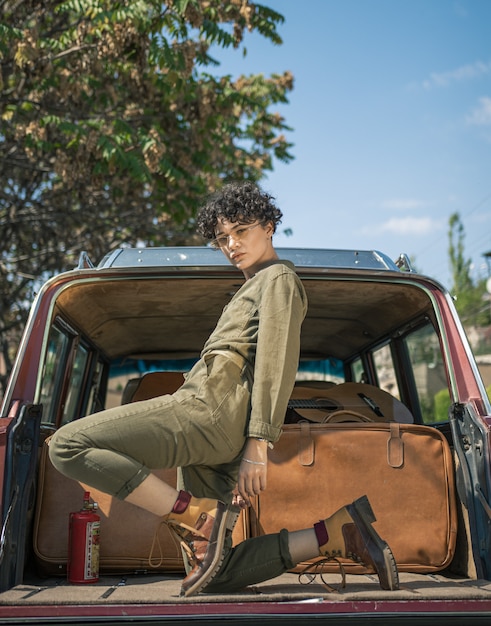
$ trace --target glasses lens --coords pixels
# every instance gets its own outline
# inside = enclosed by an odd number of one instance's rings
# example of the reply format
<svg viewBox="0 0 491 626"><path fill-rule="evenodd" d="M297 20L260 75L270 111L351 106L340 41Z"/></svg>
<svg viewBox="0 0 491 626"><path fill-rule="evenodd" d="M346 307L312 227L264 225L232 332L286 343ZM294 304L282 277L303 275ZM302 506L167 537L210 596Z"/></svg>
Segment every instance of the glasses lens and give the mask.
<svg viewBox="0 0 491 626"><path fill-rule="evenodd" d="M212 240L211 245L216 248L219 248L227 246L228 242L228 236L221 236Z"/></svg>
<svg viewBox="0 0 491 626"><path fill-rule="evenodd" d="M222 235L210 241L212 247L216 249L221 248L228 246L230 237L235 241L241 241L249 232L252 229L259 225L259 223L248 226L240 226L231 231L230 235Z"/></svg>

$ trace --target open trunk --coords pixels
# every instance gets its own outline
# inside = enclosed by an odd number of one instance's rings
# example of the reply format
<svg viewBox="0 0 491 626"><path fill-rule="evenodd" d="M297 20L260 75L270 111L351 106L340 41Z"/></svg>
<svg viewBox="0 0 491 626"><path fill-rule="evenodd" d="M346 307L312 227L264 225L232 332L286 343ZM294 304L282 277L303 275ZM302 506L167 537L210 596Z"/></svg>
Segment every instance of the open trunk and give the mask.
<svg viewBox="0 0 491 626"><path fill-rule="evenodd" d="M235 543L285 528L293 530L315 522L366 493L378 518L375 526L392 547L400 568L400 590L383 591L375 575L349 563L302 564L294 571L229 595L206 594L185 598L178 595L184 571L180 547L155 520L131 506L90 490L101 515L101 575L98 583L70 585L66 578L68 514L80 507L86 486L60 476L47 461L46 440L60 425L105 408L172 391L192 364L232 293L241 286L241 277L208 249L152 250L113 254L98 269L85 266L50 280L42 289L33 307L3 405L0 421L0 459L2 466L2 507L0 621L50 623L145 621L160 623L284 621L302 624L312 619L353 623L372 618L378 623L393 623L395 614L406 623L424 623L429 615L443 623L488 623L491 618L490 475L490 405L471 352L449 295L435 281L398 268L379 253L336 251L279 251L295 262L309 299L309 310L302 331L300 368L281 440L270 453L269 488L240 519L233 536ZM366 397L382 410L383 416L352 417L366 410ZM350 400L347 391L361 386L365 400ZM341 410L352 412L349 421L331 419ZM160 556L153 541L156 529L159 535ZM146 384L157 377L159 385ZM174 482L174 473L163 478Z"/></svg>

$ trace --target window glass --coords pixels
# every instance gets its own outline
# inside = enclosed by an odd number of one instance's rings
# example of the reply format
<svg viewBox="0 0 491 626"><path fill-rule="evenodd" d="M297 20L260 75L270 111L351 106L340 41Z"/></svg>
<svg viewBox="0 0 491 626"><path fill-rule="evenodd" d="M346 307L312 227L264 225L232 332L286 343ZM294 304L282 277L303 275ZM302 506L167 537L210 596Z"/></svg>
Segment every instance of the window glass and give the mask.
<svg viewBox="0 0 491 626"><path fill-rule="evenodd" d="M411 364L416 388L419 400L423 422L428 424L447 421L450 399L443 361L437 334L430 324L417 330L406 337L406 343Z"/></svg>
<svg viewBox="0 0 491 626"><path fill-rule="evenodd" d="M80 417L81 398L84 391L83 383L88 359L88 351L83 345L78 344L73 360L73 365L70 377L61 424L64 424Z"/></svg>
<svg viewBox="0 0 491 626"><path fill-rule="evenodd" d="M352 362L351 365L352 378L353 382L366 382L366 375L363 363L361 358L358 358Z"/></svg>
<svg viewBox="0 0 491 626"><path fill-rule="evenodd" d="M378 383L381 389L389 393L398 399L400 399L400 394L397 382L396 374L390 346L387 344L373 352L373 360L376 371Z"/></svg>
<svg viewBox="0 0 491 626"><path fill-rule="evenodd" d="M312 380L332 382L336 384L344 382L344 370L342 361L334 358L326 358L328 359L314 360L308 360L300 362L296 378L299 381L303 381Z"/></svg>
<svg viewBox="0 0 491 626"><path fill-rule="evenodd" d="M99 397L99 393L102 380L102 376L104 369L104 363L98 359L93 369L87 405L86 415L91 414L105 408L110 408L101 405Z"/></svg>
<svg viewBox="0 0 491 626"><path fill-rule="evenodd" d="M63 381L66 357L68 353L69 337L59 329L57 327L53 327L50 334L43 372L40 401L43 406L43 423L55 425L56 421L56 411Z"/></svg>

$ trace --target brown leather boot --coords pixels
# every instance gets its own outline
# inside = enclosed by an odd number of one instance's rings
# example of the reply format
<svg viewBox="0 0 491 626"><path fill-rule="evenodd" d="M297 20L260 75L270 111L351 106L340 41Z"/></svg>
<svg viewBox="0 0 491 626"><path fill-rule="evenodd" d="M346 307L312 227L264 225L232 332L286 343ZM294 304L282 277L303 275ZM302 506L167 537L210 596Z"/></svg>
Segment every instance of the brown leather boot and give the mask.
<svg viewBox="0 0 491 626"><path fill-rule="evenodd" d="M363 496L354 502L340 509L329 518L315 525L317 537L324 537L319 542L320 555L332 558L342 558L352 560L374 570L377 574L382 588L388 590L395 590L399 589L398 571L393 554L387 543L383 541L371 525L376 519L367 497Z"/></svg>
<svg viewBox="0 0 491 626"><path fill-rule="evenodd" d="M238 515L221 501L205 498L197 498L191 497L186 509L179 513L172 512L163 518L168 527L179 536L189 564L190 571L183 581L181 588L181 595L189 596L200 592L213 578L221 565L224 555L224 543L228 533L232 533Z"/></svg>

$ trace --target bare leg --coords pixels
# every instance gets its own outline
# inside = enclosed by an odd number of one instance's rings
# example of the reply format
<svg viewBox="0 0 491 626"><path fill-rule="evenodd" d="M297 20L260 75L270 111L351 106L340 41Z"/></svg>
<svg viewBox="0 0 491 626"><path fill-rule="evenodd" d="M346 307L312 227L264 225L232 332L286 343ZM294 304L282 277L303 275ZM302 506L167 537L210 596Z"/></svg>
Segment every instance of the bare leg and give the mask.
<svg viewBox="0 0 491 626"><path fill-rule="evenodd" d="M160 517L170 513L175 503L178 496L178 491L166 483L162 481L153 474L149 474L147 478L126 497L125 501L144 509Z"/></svg>
<svg viewBox="0 0 491 626"><path fill-rule="evenodd" d="M288 539L288 545L292 561L297 564L302 562L319 556L319 545L314 528L310 528L297 531L289 532Z"/></svg>

